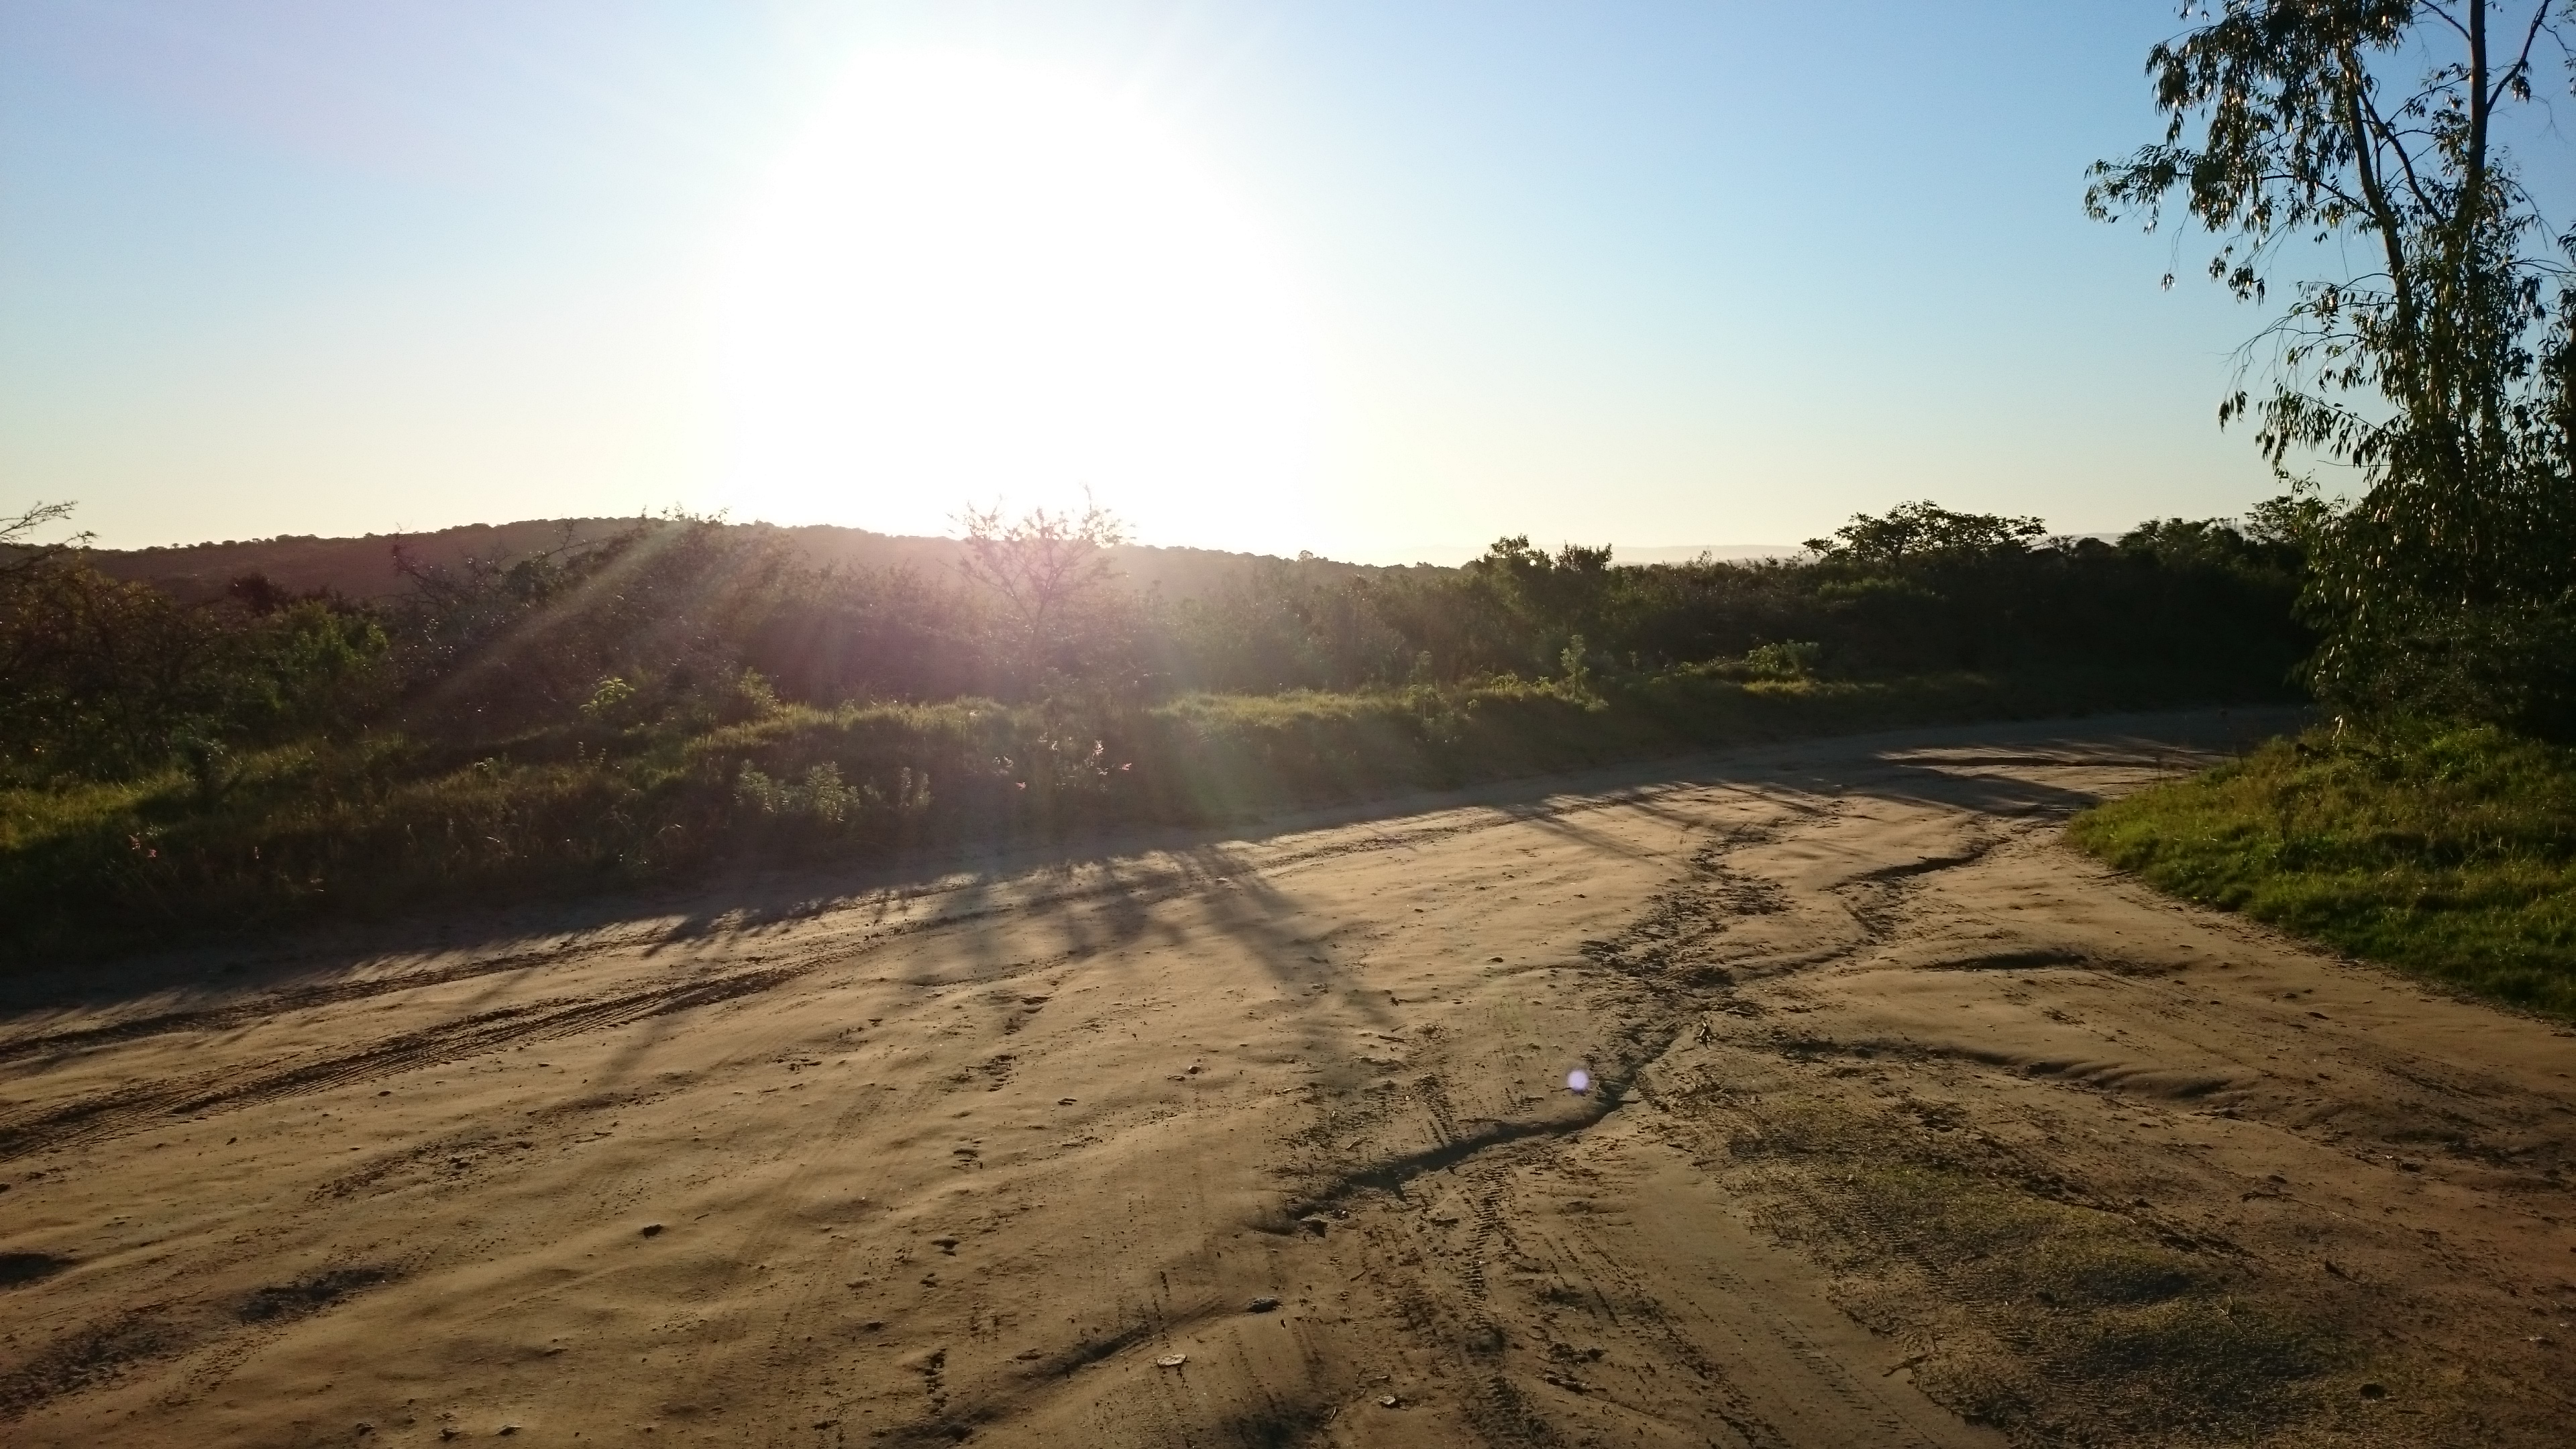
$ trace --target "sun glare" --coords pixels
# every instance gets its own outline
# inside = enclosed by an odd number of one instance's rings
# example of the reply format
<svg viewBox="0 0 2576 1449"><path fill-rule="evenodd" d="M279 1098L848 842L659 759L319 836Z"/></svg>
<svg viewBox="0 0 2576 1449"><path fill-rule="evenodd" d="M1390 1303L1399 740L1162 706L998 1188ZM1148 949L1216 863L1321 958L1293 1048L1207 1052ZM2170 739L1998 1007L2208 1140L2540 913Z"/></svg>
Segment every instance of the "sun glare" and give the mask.
<svg viewBox="0 0 2576 1449"><path fill-rule="evenodd" d="M772 176L730 260L720 317L731 448L727 504L737 518L850 523L889 531L938 533L967 501L1057 502L1085 487L1152 541L1272 549L1295 545L1306 486L1315 391L1310 336L1288 271L1245 207L1142 109L1059 73L978 56L916 53L865 58Z"/></svg>

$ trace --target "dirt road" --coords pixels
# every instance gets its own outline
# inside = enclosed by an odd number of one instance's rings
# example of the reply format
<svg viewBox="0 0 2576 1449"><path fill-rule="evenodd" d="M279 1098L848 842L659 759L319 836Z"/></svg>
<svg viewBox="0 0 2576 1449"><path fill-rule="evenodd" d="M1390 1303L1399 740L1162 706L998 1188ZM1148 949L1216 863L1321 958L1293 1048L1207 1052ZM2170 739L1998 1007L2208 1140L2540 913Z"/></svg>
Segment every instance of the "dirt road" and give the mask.
<svg viewBox="0 0 2576 1449"><path fill-rule="evenodd" d="M451 942L138 965L87 987L17 982L0 1035L0 1435L7 1444L746 1444L1458 1445L2559 1444L2576 1411L2575 1039L2159 898L2068 851L2058 824L2082 804L2191 764L2224 728L2217 717L2166 717L1829 742L1489 792L1229 841L1181 841L877 890L818 877L711 892L693 909L497 939L495 921L449 923Z"/></svg>

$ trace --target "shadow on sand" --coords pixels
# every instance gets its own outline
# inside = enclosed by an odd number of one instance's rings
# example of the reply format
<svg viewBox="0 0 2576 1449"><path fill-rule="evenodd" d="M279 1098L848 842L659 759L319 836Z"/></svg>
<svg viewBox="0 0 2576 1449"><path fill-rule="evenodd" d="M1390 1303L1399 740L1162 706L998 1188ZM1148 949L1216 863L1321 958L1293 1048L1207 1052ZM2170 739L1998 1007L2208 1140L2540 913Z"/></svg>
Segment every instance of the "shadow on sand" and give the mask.
<svg viewBox="0 0 2576 1449"><path fill-rule="evenodd" d="M0 982L0 1061L183 1027L214 1026L234 1012L262 1014L476 976L516 977L572 955L611 945L653 954L712 944L749 942L824 913L860 912L851 922L939 924L1081 898L1093 903L1075 951L1118 945L1144 931L1148 898L1224 886L1244 893L1245 927L1288 903L1264 900L1251 855L1299 836L1373 821L1406 822L1417 835L1427 817L1457 817L1455 828L1525 819L1589 840L1568 803L1620 804L1651 811L1663 790L1720 788L1821 797L1871 795L2007 814L2066 816L2094 802L2091 797L1992 772L2015 765L2123 762L2180 773L2305 724L2306 711L2268 707L1917 729L1684 756L1275 815L1248 826L1116 830L1042 846L951 853L853 868L816 865L723 873L682 887L295 929L270 941L149 953L119 961L23 971ZM1280 940L1265 950L1290 975L1311 959L1303 941ZM1378 845L1401 849L1402 839L1379 832Z"/></svg>

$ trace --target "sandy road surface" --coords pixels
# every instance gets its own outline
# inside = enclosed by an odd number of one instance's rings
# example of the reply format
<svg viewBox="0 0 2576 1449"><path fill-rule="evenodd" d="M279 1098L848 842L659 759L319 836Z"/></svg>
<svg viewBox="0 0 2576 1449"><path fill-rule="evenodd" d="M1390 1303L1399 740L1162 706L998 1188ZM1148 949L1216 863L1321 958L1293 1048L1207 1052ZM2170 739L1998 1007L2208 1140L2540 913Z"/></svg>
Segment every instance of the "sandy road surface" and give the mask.
<svg viewBox="0 0 2576 1449"><path fill-rule="evenodd" d="M60 982L19 982L0 1034L0 1440L12 1444L427 1444L508 1435L518 1444L1801 1445L2278 1442L2554 1444L2576 1415L2576 1207L2564 1177L2576 1124L2576 1040L2151 896L2057 842L2067 812L2189 762L2218 719L2171 717L1823 743L1506 790L1230 843L1196 842L736 917L678 914L465 948L285 955L179 987L144 965L74 1001Z"/></svg>

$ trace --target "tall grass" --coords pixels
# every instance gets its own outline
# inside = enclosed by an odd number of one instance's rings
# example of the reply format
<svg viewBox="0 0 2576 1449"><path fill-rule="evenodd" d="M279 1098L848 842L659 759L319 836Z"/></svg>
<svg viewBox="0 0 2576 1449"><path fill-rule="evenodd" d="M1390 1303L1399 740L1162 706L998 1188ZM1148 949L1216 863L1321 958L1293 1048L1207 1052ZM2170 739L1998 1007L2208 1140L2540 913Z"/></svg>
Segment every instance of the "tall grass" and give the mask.
<svg viewBox="0 0 2576 1449"><path fill-rule="evenodd" d="M2284 740L2195 779L2159 786L2087 812L2070 832L2082 847L2179 895L2246 915L2495 1000L2576 1017L2576 752L2486 728L2414 728Z"/></svg>

